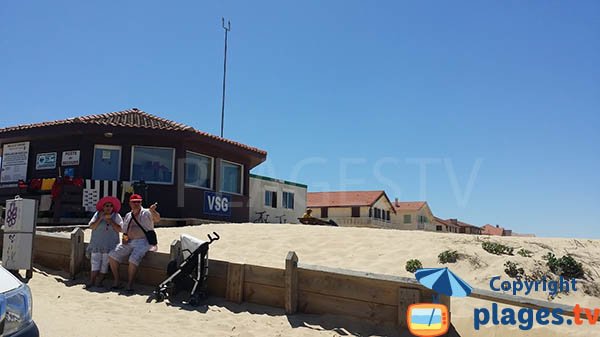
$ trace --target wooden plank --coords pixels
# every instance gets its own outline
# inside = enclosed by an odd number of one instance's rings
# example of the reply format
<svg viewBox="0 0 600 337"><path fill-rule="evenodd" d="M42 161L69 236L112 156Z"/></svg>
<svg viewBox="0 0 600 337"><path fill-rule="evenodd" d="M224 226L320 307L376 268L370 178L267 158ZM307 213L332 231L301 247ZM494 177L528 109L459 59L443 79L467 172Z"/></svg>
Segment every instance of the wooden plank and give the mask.
<svg viewBox="0 0 600 337"><path fill-rule="evenodd" d="M284 299L286 314L294 314L297 310L298 282L298 257L294 251L290 251L286 257L285 266L285 297Z"/></svg>
<svg viewBox="0 0 600 337"><path fill-rule="evenodd" d="M226 293L226 279L224 278L209 276L207 281L208 285L208 290L210 295L224 298Z"/></svg>
<svg viewBox="0 0 600 337"><path fill-rule="evenodd" d="M227 274L228 262L225 261L209 259L208 268L208 274L211 276L225 279L227 278Z"/></svg>
<svg viewBox="0 0 600 337"><path fill-rule="evenodd" d="M284 287L284 277L285 271L282 269L261 266L251 265L245 265L245 272L244 270L245 281L254 283L268 285L276 287ZM209 266L212 268L212 265Z"/></svg>
<svg viewBox="0 0 600 337"><path fill-rule="evenodd" d="M71 250L69 237L60 237L44 235L41 235L37 232L34 239L34 251L37 250L64 255L70 255Z"/></svg>
<svg viewBox="0 0 600 337"><path fill-rule="evenodd" d="M284 287L276 287L260 284L245 282L244 285L244 293L245 301L247 302L281 308L284 308Z"/></svg>
<svg viewBox="0 0 600 337"><path fill-rule="evenodd" d="M244 265L235 263L229 263L228 267L227 280L226 297L225 295L226 300L236 303L240 303L243 301L244 291Z"/></svg>
<svg viewBox="0 0 600 337"><path fill-rule="evenodd" d="M398 292L397 299L398 297L397 310L397 324L399 327L406 328L407 326L407 316L408 308L411 304L420 303L420 294L419 290L406 288L398 288Z"/></svg>
<svg viewBox="0 0 600 337"><path fill-rule="evenodd" d="M309 270L302 268L298 268L298 289L321 294L382 304L390 305L394 306L397 305L397 289L400 284L389 281L368 278L345 274L339 274L330 272Z"/></svg>
<svg viewBox="0 0 600 337"><path fill-rule="evenodd" d="M70 256L69 274L73 280L81 270L82 261L83 261L85 253L85 249L84 234L82 229L78 228L70 232L70 249L71 247Z"/></svg>
<svg viewBox="0 0 600 337"><path fill-rule="evenodd" d="M34 263L51 269L63 271L69 271L70 261L70 257L65 255L48 254L44 254L34 253Z"/></svg>
<svg viewBox="0 0 600 337"><path fill-rule="evenodd" d="M168 253L156 252L147 252L142 261L140 267L152 268L166 271L167 266L170 260L170 256Z"/></svg>
<svg viewBox="0 0 600 337"><path fill-rule="evenodd" d="M390 305L371 303L363 301L337 297L299 290L298 299L298 311L310 314L327 314L344 315L379 322L391 322L393 323L397 321L397 309L396 305L392 306Z"/></svg>
<svg viewBox="0 0 600 337"><path fill-rule="evenodd" d="M170 246L170 251L169 256L171 261L176 260L178 265L182 262L181 253L181 244L180 240L173 240L173 241Z"/></svg>

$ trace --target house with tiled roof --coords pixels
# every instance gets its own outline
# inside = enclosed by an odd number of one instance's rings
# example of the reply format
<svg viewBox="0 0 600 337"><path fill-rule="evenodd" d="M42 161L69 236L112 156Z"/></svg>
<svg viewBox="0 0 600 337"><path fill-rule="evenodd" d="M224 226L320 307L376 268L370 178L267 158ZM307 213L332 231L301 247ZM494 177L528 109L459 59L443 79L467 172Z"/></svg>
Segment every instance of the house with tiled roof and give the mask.
<svg viewBox="0 0 600 337"><path fill-rule="evenodd" d="M492 226L494 225L487 224L483 226L482 227L483 231L482 232L483 235L502 236L512 236L512 230L508 230L498 225Z"/></svg>
<svg viewBox="0 0 600 337"><path fill-rule="evenodd" d="M337 191L335 192L311 192L307 193L307 207L312 210L312 216L326 220L333 220L340 226L384 228L394 228L392 218L396 214L391 202L384 191Z"/></svg>
<svg viewBox="0 0 600 337"><path fill-rule="evenodd" d="M433 214L427 202L425 201L417 201L401 202L396 198L393 203L393 207L395 211L395 215L393 222L402 229L409 230L417 230L436 231L436 226L433 222L434 218Z"/></svg>
<svg viewBox="0 0 600 337"><path fill-rule="evenodd" d="M482 234L483 230L481 227L469 224L465 222L460 221L457 219L446 219L445 221L449 222L459 227L459 233L468 234L474 234L478 235Z"/></svg>
<svg viewBox="0 0 600 337"><path fill-rule="evenodd" d="M436 216L434 216L434 221L433 219L434 224L436 227L436 231L440 232L459 233L460 231L460 226L457 225L453 223L448 220L445 220Z"/></svg>
<svg viewBox="0 0 600 337"><path fill-rule="evenodd" d="M249 220L249 171L266 160L266 151L201 131L191 126L178 123L134 108L122 111L76 117L60 120L0 128L0 145L2 159L0 179L0 202L17 194L39 199L42 204L52 205L48 211L56 218L81 215L93 209L92 205L98 198L108 194L116 196L125 201L127 193L138 192L143 194L145 206L158 201L160 214L165 218L185 219L189 218L240 222ZM50 203L44 202L45 191L38 189L39 180L63 184L55 192ZM68 197L61 201L60 194L66 191L74 192Z"/></svg>

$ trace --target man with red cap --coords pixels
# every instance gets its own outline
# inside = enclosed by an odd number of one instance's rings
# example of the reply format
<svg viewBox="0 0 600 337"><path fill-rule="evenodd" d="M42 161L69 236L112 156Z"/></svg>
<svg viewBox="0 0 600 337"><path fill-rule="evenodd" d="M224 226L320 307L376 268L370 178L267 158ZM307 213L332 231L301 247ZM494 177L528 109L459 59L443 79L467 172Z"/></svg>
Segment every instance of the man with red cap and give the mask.
<svg viewBox="0 0 600 337"><path fill-rule="evenodd" d="M123 242L118 245L109 255L109 261L114 278L113 285L113 289L119 289L119 264L128 258L128 275L127 292L133 292L133 283L137 269L147 251L153 247L148 243L144 231L154 230L154 222L160 221L160 216L156 210L157 204L153 204L149 209L142 207L142 197L137 194L133 194L129 200L131 211L125 215L122 228L123 236Z"/></svg>

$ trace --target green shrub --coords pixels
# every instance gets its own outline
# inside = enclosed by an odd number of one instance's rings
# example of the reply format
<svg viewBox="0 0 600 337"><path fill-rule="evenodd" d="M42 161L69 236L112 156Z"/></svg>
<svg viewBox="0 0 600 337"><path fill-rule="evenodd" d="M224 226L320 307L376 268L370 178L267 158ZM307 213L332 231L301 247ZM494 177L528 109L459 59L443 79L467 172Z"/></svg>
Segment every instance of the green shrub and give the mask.
<svg viewBox="0 0 600 337"><path fill-rule="evenodd" d="M458 259L458 255L457 251L451 250L446 250L438 255L439 264L440 263L444 264L449 263L455 263Z"/></svg>
<svg viewBox="0 0 600 337"><path fill-rule="evenodd" d="M547 261L547 265L552 273L556 275L561 276L568 278L583 278L585 274L582 264L576 261L572 256L568 255L562 256L561 258L557 258L553 253L549 252L542 258Z"/></svg>
<svg viewBox="0 0 600 337"><path fill-rule="evenodd" d="M532 257L533 253L526 249L522 248L516 253L519 255L525 257Z"/></svg>
<svg viewBox="0 0 600 337"><path fill-rule="evenodd" d="M513 252L514 248L498 243L486 241L482 243L482 248L486 251L492 254L499 255L513 255Z"/></svg>
<svg viewBox="0 0 600 337"><path fill-rule="evenodd" d="M509 261L507 261L504 265L505 269L505 273L510 277L519 279L525 276L525 273L523 268L521 267L516 263Z"/></svg>
<svg viewBox="0 0 600 337"><path fill-rule="evenodd" d="M406 270L411 273L415 273L418 269L422 269L423 267L421 262L417 259L411 259L406 262Z"/></svg>

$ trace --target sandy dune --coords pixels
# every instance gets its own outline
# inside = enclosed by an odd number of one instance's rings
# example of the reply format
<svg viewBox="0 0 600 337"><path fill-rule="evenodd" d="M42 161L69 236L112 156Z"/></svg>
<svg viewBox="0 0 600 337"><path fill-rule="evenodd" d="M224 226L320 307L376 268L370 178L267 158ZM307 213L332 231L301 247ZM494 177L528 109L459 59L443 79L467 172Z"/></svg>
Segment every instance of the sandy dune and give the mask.
<svg viewBox="0 0 600 337"><path fill-rule="evenodd" d="M558 256L569 253L582 262L590 277L600 280L600 240L537 238L491 238L515 248L525 248L535 253L531 259L519 256L495 256L481 249L481 242L487 238L467 235L356 228L342 228L293 225L217 224L192 227L158 228L160 251L168 251L170 242L185 233L201 238L214 231L221 235L221 240L211 246L210 258L284 268L284 257L290 249L296 251L302 263L313 264L403 276L412 276L405 269L406 260L414 258L420 259L425 267L438 267L437 255L447 249L457 250L463 258L449 267L474 287L489 289L488 282L492 276L500 275L505 279L503 263L508 260L519 263L528 272L536 268L542 269L541 256L551 250ZM31 283L35 298L34 316L45 336L98 336L102 335L157 336L169 333L210 336L291 336L398 335L393 327L377 326L364 322L336 317L318 317L310 315L299 315L289 318L279 309L247 304L236 305L217 299L212 299L209 306L193 311L161 304L146 304L144 293L128 297L110 292L88 292L81 289L81 284L71 285L54 276L36 273ZM453 322L461 336L600 336L600 326L535 326L529 331L522 331L515 327L485 327L478 331L473 330L473 310L477 307L490 307L491 303L472 299L452 299ZM571 305L580 304L587 307L600 307L600 298L584 294L582 290L558 296L554 301ZM127 316L135 317L135 328L125 328L123 324ZM547 294L537 293L530 296L546 300ZM590 287L599 284L590 282Z"/></svg>

